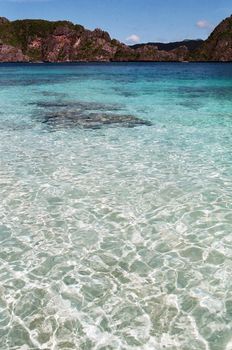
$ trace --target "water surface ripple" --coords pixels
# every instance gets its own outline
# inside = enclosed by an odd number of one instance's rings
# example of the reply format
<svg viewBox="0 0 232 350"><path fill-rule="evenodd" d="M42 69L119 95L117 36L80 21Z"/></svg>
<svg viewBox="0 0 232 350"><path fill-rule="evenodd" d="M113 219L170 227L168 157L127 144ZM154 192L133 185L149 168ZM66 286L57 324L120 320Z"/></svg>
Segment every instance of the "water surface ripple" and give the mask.
<svg viewBox="0 0 232 350"><path fill-rule="evenodd" d="M0 161L0 350L66 350L70 349L95 350L137 349L146 350L232 350L232 98L232 64L134 64L20 65L0 65L0 116L1 120ZM99 115L120 120L112 127L106 123L100 128L80 128L76 123L66 124L63 113L80 118ZM57 110L63 115L58 123L43 123L45 114L56 115ZM145 122L131 128L121 122L126 115Z"/></svg>

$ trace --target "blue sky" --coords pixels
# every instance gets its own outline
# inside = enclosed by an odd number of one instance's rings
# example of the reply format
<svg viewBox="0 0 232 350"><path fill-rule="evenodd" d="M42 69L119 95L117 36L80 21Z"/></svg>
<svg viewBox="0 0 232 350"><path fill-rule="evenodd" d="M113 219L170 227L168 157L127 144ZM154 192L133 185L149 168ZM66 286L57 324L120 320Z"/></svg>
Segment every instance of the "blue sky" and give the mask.
<svg viewBox="0 0 232 350"><path fill-rule="evenodd" d="M171 41L193 38L206 38L214 26L218 24L221 20L232 14L232 1L228 0L0 0L0 16L4 16L10 19L33 18L42 18L51 20L66 19L81 24L90 29L98 27L108 31L113 37L125 42Z"/></svg>

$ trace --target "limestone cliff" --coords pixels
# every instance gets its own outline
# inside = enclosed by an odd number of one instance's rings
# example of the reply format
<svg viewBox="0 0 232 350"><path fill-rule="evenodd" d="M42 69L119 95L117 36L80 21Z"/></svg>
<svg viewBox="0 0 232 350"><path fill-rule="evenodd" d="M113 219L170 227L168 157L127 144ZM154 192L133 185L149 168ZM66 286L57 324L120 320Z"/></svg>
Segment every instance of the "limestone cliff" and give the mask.
<svg viewBox="0 0 232 350"><path fill-rule="evenodd" d="M108 33L99 29L92 31L86 29L80 25L76 25L67 21L61 21L53 22L42 20L19 20L11 22L5 18L0 18L0 62L6 62L21 61L25 62L29 61L34 62L40 61L51 62L92 61L177 61L186 60L188 56L188 51L186 47L182 47L168 52L159 50L153 46L146 45L140 48L134 49L114 39L112 40Z"/></svg>
<svg viewBox="0 0 232 350"><path fill-rule="evenodd" d="M232 16L222 21L214 30L207 40L194 52L192 56L192 60L197 61L226 61L224 62L232 61Z"/></svg>
<svg viewBox="0 0 232 350"><path fill-rule="evenodd" d="M220 23L205 42L198 40L185 42L162 44L142 44L131 47L111 38L108 33L99 29L92 31L86 29L80 25L76 25L68 21L58 21L54 22L42 20L24 20L10 21L4 17L0 17L0 62L56 62L95 61L184 61L232 61L232 16Z"/></svg>

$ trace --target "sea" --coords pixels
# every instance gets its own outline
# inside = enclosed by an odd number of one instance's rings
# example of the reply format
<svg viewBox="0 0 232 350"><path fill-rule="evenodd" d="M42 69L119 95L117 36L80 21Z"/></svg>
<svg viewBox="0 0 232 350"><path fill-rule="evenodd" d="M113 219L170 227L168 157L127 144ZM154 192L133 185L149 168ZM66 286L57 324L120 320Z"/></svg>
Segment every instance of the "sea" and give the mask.
<svg viewBox="0 0 232 350"><path fill-rule="evenodd" d="M232 350L232 63L72 63L66 64L0 64L0 350L7 350L214 350Z"/></svg>

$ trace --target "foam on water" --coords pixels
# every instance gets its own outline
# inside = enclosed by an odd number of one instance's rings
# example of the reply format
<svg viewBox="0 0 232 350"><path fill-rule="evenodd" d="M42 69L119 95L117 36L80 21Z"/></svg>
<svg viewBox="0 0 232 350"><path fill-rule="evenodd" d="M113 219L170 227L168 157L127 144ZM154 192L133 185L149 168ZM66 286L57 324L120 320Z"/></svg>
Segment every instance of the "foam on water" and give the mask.
<svg viewBox="0 0 232 350"><path fill-rule="evenodd" d="M0 65L1 162L0 167L0 349L54 349L75 349L214 350L231 349L232 339L232 155L232 64L130 64L78 65ZM66 124L64 120L48 125L40 118L47 113L56 115L57 109L66 115L81 118L87 114L115 118L120 121L114 125L101 125L99 129L80 128L78 123ZM122 121L126 115L148 123L130 129Z"/></svg>

